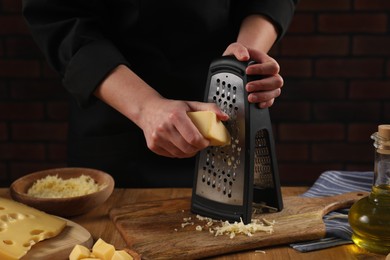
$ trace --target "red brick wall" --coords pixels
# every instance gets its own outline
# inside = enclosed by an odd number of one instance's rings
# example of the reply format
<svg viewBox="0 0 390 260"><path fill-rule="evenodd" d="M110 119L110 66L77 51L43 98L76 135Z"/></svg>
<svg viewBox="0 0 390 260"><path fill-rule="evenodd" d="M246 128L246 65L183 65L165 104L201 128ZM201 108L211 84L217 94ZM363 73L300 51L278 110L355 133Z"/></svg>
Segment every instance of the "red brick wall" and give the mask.
<svg viewBox="0 0 390 260"><path fill-rule="evenodd" d="M282 95L271 109L276 134L277 150L281 177L284 183L312 183L322 171L333 169L338 170L373 170L373 148L370 136L377 128L377 124L390 123L390 72L390 33L390 1L382 0L302 0L287 35L272 51L281 66L281 70L285 80L285 85L282 91Z"/></svg>
<svg viewBox="0 0 390 260"><path fill-rule="evenodd" d="M302 0L290 29L283 40L272 49L271 54L279 61L285 82L282 93L270 110L274 127L280 173L283 184L311 184L324 170L372 170L373 162L373 149L370 134L376 131L377 124L390 123L390 0ZM47 65L32 39L20 14L21 4L19 0L0 0L0 186L8 185L13 179L32 171L65 165L67 120L68 113L66 100L67 96L57 76Z"/></svg>

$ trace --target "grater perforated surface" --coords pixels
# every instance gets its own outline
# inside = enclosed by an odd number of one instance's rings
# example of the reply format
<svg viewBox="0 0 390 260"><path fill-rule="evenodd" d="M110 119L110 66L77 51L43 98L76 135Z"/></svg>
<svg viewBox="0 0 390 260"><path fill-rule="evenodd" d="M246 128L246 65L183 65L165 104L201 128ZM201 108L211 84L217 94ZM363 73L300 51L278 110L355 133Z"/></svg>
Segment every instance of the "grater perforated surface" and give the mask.
<svg viewBox="0 0 390 260"><path fill-rule="evenodd" d="M267 131L264 129L257 131L255 138L255 153L254 162L255 160L254 167L254 186L257 188L275 188L273 177L272 164L270 146L269 141L270 139Z"/></svg>
<svg viewBox="0 0 390 260"><path fill-rule="evenodd" d="M244 100L246 98L242 79L234 74L224 72L216 74L211 77L208 98L208 102L215 102L230 118L225 124L231 135L232 140L230 145L222 147L209 147L201 152L199 158L199 163L196 194L205 198L233 205L243 205L245 156L245 109Z"/></svg>

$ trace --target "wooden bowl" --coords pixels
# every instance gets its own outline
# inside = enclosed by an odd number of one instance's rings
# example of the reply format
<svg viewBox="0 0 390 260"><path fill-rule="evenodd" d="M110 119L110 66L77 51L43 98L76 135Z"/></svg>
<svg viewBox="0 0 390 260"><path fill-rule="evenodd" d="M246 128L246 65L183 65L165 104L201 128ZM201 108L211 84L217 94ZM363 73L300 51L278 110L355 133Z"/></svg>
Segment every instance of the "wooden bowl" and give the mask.
<svg viewBox="0 0 390 260"><path fill-rule="evenodd" d="M102 171L86 168L56 168L32 173L18 179L11 184L10 191L11 196L14 200L43 211L47 213L65 217L77 216L86 213L106 201L113 191L114 187L114 180L110 175ZM94 179L98 185L102 185L105 187L96 192L81 196L65 198L41 198L33 197L27 194L28 189L32 186L35 181L44 178L49 175L57 175L58 177L63 179L76 178L82 175L87 175Z"/></svg>

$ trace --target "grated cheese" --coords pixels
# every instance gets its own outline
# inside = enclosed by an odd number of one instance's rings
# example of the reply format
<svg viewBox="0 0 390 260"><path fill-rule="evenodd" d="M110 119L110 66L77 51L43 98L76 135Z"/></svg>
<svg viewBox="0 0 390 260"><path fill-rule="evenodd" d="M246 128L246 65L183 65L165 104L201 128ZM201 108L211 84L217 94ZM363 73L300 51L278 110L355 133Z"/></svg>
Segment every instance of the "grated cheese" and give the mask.
<svg viewBox="0 0 390 260"><path fill-rule="evenodd" d="M195 230L198 231L208 230L212 234L216 236L225 235L229 235L230 238L234 238L237 234L243 234L249 236L253 236L254 233L259 232L265 232L272 233L275 222L273 220L272 222L265 219L253 219L251 223L247 224L243 223L242 219L238 222L230 223L227 221L218 221L211 218L201 216L197 214L196 219L206 223L202 225L196 225ZM188 225L194 225L194 222L189 222L191 219L191 217L187 218L183 218L184 223L182 223L182 228Z"/></svg>
<svg viewBox="0 0 390 260"><path fill-rule="evenodd" d="M244 224L241 218L240 222L229 223L228 221L222 222L222 225L214 228L214 232L215 236L223 235L226 234L230 236L230 238L234 238L237 234L244 234L248 236L253 236L253 233L261 231L264 232L272 233L273 231L273 225L269 225L263 222L259 222L258 220L252 220L252 222L248 224Z"/></svg>
<svg viewBox="0 0 390 260"><path fill-rule="evenodd" d="M85 195L96 192L104 188L100 186L90 176L82 175L76 178L63 179L58 177L58 175L49 175L44 178L37 180L28 191L27 194L34 197L45 198L64 198L80 196Z"/></svg>

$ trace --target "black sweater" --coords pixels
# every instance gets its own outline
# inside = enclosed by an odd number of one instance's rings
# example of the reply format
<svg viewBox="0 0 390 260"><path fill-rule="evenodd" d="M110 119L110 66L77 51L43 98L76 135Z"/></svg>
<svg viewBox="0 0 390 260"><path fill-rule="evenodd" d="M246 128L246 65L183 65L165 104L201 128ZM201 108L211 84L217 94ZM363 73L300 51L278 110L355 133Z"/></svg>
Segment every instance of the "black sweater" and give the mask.
<svg viewBox="0 0 390 260"><path fill-rule="evenodd" d="M50 64L61 76L65 87L72 96L70 103L71 111L69 126L69 165L100 168L110 172L114 175L121 175L127 169L145 169L144 158L152 157L160 167L167 164L179 165L189 160L170 160L156 157L144 148L146 145L141 131L129 120L93 96L93 92L110 71L120 64L127 65L144 80L166 98L186 100L202 100L209 62L222 54L226 47L236 39L240 23L243 18L251 14L260 14L268 17L274 24L278 30L279 39L283 36L292 18L297 0L132 0L23 0L23 14L36 41ZM138 186L153 185L153 181L133 180L139 182Z"/></svg>

